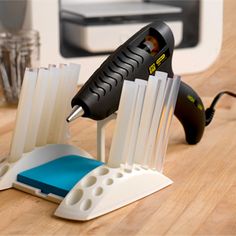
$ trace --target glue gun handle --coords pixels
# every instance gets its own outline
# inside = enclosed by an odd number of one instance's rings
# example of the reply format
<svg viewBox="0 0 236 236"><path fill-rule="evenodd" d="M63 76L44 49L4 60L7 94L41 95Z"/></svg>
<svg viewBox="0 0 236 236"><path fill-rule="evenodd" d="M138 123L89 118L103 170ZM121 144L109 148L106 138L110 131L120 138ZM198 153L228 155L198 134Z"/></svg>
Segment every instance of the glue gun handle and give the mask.
<svg viewBox="0 0 236 236"><path fill-rule="evenodd" d="M203 135L205 126L205 110L202 102L200 98L196 92L189 86L183 82L181 82L175 109L175 115L181 123L185 131L185 135L187 143L190 144L194 144L198 143L201 139Z"/></svg>

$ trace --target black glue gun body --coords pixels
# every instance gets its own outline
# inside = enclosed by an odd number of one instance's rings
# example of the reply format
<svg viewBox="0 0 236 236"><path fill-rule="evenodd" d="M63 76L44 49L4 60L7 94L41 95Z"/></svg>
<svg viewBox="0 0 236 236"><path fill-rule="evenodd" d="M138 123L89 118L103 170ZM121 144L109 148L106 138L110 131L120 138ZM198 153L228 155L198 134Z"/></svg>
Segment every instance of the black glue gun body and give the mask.
<svg viewBox="0 0 236 236"><path fill-rule="evenodd" d="M97 120L101 120L107 117L117 111L121 94L123 82L125 80L135 80L136 78L148 80L149 75L154 75L156 71L163 71L168 73L169 77L173 78L172 63L172 58L174 47L174 38L171 30L164 22L153 22L140 30L122 45L112 54L106 59L103 63L94 73L72 100L72 107L76 108L67 120L70 121L72 117L75 117L76 109L82 109L82 116ZM183 82L181 82L175 110L175 114L184 127L186 137L186 141L190 144L194 144L199 142L203 134L205 126L205 112L203 104L200 98L193 89Z"/></svg>

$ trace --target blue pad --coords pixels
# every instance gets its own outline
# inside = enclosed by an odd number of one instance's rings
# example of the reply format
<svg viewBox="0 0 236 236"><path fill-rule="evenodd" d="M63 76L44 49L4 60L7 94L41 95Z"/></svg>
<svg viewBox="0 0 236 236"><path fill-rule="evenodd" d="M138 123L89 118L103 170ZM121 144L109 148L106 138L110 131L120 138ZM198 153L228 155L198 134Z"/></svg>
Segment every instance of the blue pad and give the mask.
<svg viewBox="0 0 236 236"><path fill-rule="evenodd" d="M68 156L64 156L52 161L31 169L19 173L17 177L17 181L36 188L41 189L41 192L47 194L51 193L63 197L65 197L69 191L73 188L76 183L80 180L87 174L99 166L104 164L104 163L94 160L74 155L70 155Z"/></svg>

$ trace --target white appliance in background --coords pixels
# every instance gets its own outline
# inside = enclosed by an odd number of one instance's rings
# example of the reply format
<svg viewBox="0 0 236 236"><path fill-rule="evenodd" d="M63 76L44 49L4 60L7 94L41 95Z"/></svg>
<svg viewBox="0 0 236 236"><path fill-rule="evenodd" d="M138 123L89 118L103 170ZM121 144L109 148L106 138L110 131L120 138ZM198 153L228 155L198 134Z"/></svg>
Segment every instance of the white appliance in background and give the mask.
<svg viewBox="0 0 236 236"><path fill-rule="evenodd" d="M116 2L80 3L79 2L62 5L62 20L64 20L64 29L63 34L66 42L91 53L98 53L111 52L127 40L134 34L147 24L152 22L152 19L161 14L167 14L182 13L182 8L154 3L149 3L137 1L124 1L122 2ZM174 21L167 21L175 36L175 45L177 46L181 43L183 35L183 23L179 19ZM144 21L143 17L148 19Z"/></svg>
<svg viewBox="0 0 236 236"><path fill-rule="evenodd" d="M174 53L173 64L174 72L178 74L193 73L202 71L208 68L215 60L220 52L223 34L222 30L223 26L223 0L188 0L184 1L170 0L154 0L150 1L124 0L62 0L62 3L58 0L16 0L19 1L27 1L27 16L31 16L31 21L29 25L34 29L39 31L41 39L41 49L40 60L42 67L50 63L77 63L81 64L81 77L80 82L84 83L99 66L104 60L110 52L103 49L107 46L109 51L117 45L117 41L106 46L106 32L112 30L112 37L117 39L121 42L125 40L130 36L127 33L129 27L135 31L152 20L155 14L163 20L168 14L161 14L164 8L171 18L165 20L171 27L175 35L177 48ZM65 23L69 18L66 19L64 10L72 5L87 4L93 4L90 6L96 6L96 4L104 4L105 1L112 6L112 4L132 2L146 7L143 11L137 10L136 13L146 14L145 16L135 20L131 23L133 11L129 8L125 9L122 13L126 14L127 18L123 24L123 28L117 24L104 25L105 20L115 14L119 23L122 18L117 17L117 8L112 12L108 10L103 12L106 16L102 17L102 11L83 10L84 23L87 19L89 24L81 26L80 23L75 24L78 19L78 15L74 14L74 28L70 29L70 38L66 37ZM89 16L97 16L100 23L95 27ZM163 8L154 7L150 9L147 4L160 4ZM117 36L117 32L116 27L120 31L125 32L123 36ZM189 37L190 34L196 35L196 39ZM185 14L186 19L185 22L181 21ZM93 35L99 33L95 40ZM74 46L68 45L69 40ZM190 23L195 20L195 26ZM80 9L73 8L73 12ZM194 9L195 14L190 13ZM186 34L186 28L190 29ZM66 14L71 17L73 14ZM76 27L79 33L76 33ZM145 19L142 23L142 18Z"/></svg>

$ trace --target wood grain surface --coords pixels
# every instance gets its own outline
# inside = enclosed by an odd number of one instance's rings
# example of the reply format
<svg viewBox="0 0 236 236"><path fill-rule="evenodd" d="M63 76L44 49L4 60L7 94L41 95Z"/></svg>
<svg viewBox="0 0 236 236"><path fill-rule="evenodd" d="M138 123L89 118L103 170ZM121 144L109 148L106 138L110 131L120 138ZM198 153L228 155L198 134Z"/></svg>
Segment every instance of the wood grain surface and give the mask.
<svg viewBox="0 0 236 236"><path fill-rule="evenodd" d="M13 189L0 192L0 235L14 234L23 235L117 235L236 235L236 142L235 138L236 128L236 100L226 97L218 104L216 114L212 124L208 127L202 140L198 145L192 146L186 145L184 141L184 134L182 128L176 119L174 119L165 163L164 173L174 181L173 185L161 191L111 213L94 220L85 223L69 221L52 216L58 205ZM183 80L195 88L202 97L205 104L209 105L214 95L218 92L225 89L236 91L236 5L236 0L225 0L224 19L224 35L223 46L220 56L213 66L206 71L198 74L183 76ZM71 143L85 149L95 156L96 153L96 122L82 118L71 124ZM9 150L15 115L15 108L6 107L0 109L0 157L6 156ZM113 130L114 122L107 127L107 151L108 153Z"/></svg>

